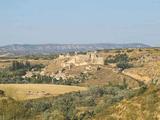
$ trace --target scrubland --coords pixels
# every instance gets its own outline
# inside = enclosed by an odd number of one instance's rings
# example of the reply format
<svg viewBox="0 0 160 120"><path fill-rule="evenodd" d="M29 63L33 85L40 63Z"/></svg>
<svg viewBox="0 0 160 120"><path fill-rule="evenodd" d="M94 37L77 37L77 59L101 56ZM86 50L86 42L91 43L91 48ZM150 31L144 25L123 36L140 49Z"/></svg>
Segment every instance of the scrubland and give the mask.
<svg viewBox="0 0 160 120"><path fill-rule="evenodd" d="M10 120L14 119L19 120L156 120L160 119L160 74L160 48L138 48L136 49L127 49L105 50L96 52L98 55L104 58L106 64L102 65L74 66L70 69L66 68L62 70L61 65L61 61L55 63L56 60L51 57L43 59L39 57L38 58L30 57L23 57L15 59L5 59L1 60L0 70L0 120ZM51 76L46 76L56 71L61 70L66 74L75 77L66 79L57 79ZM27 72L32 73L32 77L25 77ZM45 75L39 75L43 71ZM87 72L86 67L91 69Z"/></svg>

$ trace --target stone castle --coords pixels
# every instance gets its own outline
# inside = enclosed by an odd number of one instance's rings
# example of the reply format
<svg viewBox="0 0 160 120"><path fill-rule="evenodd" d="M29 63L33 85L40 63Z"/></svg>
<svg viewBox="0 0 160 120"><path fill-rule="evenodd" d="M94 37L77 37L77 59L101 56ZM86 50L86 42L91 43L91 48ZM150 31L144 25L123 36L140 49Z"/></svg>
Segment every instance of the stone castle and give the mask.
<svg viewBox="0 0 160 120"><path fill-rule="evenodd" d="M75 75L73 71L78 67L81 66L80 69L76 70L75 73L78 71L78 72L82 71L85 72L83 71L88 71L92 69L91 65L104 65L104 61L103 57L97 56L99 55L95 52L89 52L85 54L77 54L76 51L74 55L67 54L63 55L59 55L59 57L57 58L40 73L43 75L47 75L53 77L54 77L58 80L62 78L62 79L73 78L74 78Z"/></svg>
<svg viewBox="0 0 160 120"><path fill-rule="evenodd" d="M60 66L65 67L70 67L72 65L78 66L87 65L92 65L90 64L94 65L98 64L96 65L104 65L104 61L103 57L99 57L96 52L88 52L88 53L84 55L75 53L75 55L71 56L69 54L65 55L61 55L60 54L59 59L64 59L65 57L66 61L60 64L62 65Z"/></svg>

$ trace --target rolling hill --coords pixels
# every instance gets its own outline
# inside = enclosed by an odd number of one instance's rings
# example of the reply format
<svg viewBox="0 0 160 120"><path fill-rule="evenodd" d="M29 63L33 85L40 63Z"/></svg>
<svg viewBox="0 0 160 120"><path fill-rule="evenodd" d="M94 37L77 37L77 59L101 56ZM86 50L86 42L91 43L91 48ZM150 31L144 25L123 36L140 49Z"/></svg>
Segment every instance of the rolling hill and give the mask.
<svg viewBox="0 0 160 120"><path fill-rule="evenodd" d="M62 53L78 51L92 51L96 50L111 49L128 48L146 48L151 47L148 45L136 43L128 44L112 44L102 43L98 43L96 44L40 44L34 45L30 44L26 44L20 45L22 44L16 44L4 46L0 47L0 55L3 56L20 55L34 55L38 54L43 55L53 54Z"/></svg>

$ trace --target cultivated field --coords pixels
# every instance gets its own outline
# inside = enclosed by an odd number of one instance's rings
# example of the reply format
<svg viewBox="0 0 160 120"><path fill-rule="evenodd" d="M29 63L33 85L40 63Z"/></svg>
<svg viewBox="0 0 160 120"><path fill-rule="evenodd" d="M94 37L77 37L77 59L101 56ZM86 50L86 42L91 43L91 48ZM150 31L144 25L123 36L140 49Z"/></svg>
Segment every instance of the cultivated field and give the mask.
<svg viewBox="0 0 160 120"><path fill-rule="evenodd" d="M6 91L5 92L5 94L10 97L16 100L26 100L39 98L43 97L56 96L67 93L71 92L87 90L87 88L83 87L73 86L61 85L57 85L41 84L0 84L0 90Z"/></svg>

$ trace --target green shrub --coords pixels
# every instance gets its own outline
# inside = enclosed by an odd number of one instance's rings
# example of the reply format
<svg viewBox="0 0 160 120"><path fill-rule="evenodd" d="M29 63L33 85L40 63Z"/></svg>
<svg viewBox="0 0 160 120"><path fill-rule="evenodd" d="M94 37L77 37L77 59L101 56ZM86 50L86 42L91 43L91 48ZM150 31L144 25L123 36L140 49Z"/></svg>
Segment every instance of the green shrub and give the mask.
<svg viewBox="0 0 160 120"><path fill-rule="evenodd" d="M132 67L132 65L127 62L120 62L115 65L122 70Z"/></svg>

